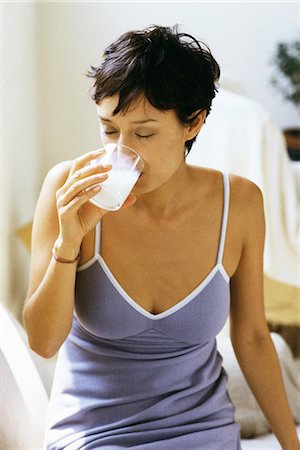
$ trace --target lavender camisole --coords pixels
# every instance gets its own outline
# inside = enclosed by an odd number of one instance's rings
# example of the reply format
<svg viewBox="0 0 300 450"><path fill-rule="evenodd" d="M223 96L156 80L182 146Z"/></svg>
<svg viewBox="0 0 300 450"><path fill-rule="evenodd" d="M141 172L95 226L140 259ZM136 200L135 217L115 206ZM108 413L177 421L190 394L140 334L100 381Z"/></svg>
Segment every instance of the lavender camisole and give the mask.
<svg viewBox="0 0 300 450"><path fill-rule="evenodd" d="M44 450L88 450L92 449L115 450L126 448L138 450L241 450L239 423L235 422L235 409L227 390L227 374L222 365L222 358L217 349L216 336L224 326L229 313L230 301L230 279L222 263L229 208L230 185L228 173L223 173L224 189L223 214L217 261L215 266L193 291L174 306L159 314L152 314L136 303L125 291L111 272L101 255L101 221L96 225L94 257L76 269L75 302L72 329L59 350L47 416Z"/></svg>

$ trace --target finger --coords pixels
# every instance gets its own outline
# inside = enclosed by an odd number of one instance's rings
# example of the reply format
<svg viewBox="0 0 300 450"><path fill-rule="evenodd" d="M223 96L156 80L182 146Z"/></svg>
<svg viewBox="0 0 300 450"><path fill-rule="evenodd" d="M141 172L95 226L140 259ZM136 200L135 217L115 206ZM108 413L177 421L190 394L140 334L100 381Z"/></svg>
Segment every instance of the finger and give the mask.
<svg viewBox="0 0 300 450"><path fill-rule="evenodd" d="M68 179L67 180L64 185L61 189L61 193L66 193L69 188L76 183L82 180L87 179L91 176L93 175L97 176L98 175L104 175L106 171L107 172L111 170L112 166L111 164L109 165L104 166L100 164L96 164L79 170L73 174L73 176Z"/></svg>
<svg viewBox="0 0 300 450"><path fill-rule="evenodd" d="M105 164L104 166L102 162L98 162L94 164L89 164L85 165L82 169L80 169L73 173L69 180L73 182L92 174L101 173L111 169L112 168L112 164Z"/></svg>
<svg viewBox="0 0 300 450"><path fill-rule="evenodd" d="M103 155L107 151L104 149L98 149L93 151L86 153L83 155L74 159L72 166L69 173L69 177L73 176L73 175L77 170L82 168L83 167L91 160L98 157Z"/></svg>
<svg viewBox="0 0 300 450"><path fill-rule="evenodd" d="M84 190L93 186L97 183L103 182L104 181L108 178L108 174L103 173L101 174L93 175L85 178L77 182L71 184L65 193L60 197L58 201L58 205L59 207L63 207L65 206Z"/></svg>
<svg viewBox="0 0 300 450"><path fill-rule="evenodd" d="M101 191L102 187L101 185L98 185L83 191L65 206L61 209L63 214L68 214L68 213L77 211L80 207L86 203L94 196Z"/></svg>
<svg viewBox="0 0 300 450"><path fill-rule="evenodd" d="M61 204L62 200L61 200L64 196L71 186L75 185L76 182L81 180L84 178L88 178L87 176L88 174L95 175L100 175L111 170L112 166L111 164L106 166L106 167L102 165L98 164L97 164L80 170L76 172L76 174L71 177L68 178L64 184L64 185L59 188L56 192L56 199L58 207ZM77 175L79 176L74 176Z"/></svg>

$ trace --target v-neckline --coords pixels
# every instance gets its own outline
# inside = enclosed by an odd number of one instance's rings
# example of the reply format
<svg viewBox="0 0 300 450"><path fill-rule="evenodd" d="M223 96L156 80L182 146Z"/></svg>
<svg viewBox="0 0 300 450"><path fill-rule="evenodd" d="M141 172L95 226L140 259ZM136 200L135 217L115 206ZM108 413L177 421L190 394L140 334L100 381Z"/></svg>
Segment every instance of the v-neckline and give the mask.
<svg viewBox="0 0 300 450"><path fill-rule="evenodd" d="M222 263L217 263L201 282L190 293L174 305L166 310L160 313L156 314L151 313L139 304L128 294L115 277L109 268L102 256L99 253L96 258L99 264L103 270L105 274L113 286L126 301L130 305L136 310L143 315L153 320L158 320L173 314L177 311L181 309L187 304L196 298L205 288L215 276L219 271L224 279L224 280L228 285L230 278L225 269Z"/></svg>
<svg viewBox="0 0 300 450"><path fill-rule="evenodd" d="M140 313L152 320L156 320L161 319L170 315L181 309L192 300L197 297L197 295L205 289L205 288L216 275L217 273L221 273L224 280L228 285L230 278L222 262L226 235L229 207L230 185L228 173L224 172L221 172L223 177L223 210L221 226L221 232L219 240L217 262L211 270L192 292L174 305L161 313L155 314L148 311L136 302L125 290L117 280L101 255L102 220L100 220L96 226L95 233L95 252L93 258L89 261L76 268L78 272L84 270L92 265L97 261L112 285L127 302L131 306Z"/></svg>

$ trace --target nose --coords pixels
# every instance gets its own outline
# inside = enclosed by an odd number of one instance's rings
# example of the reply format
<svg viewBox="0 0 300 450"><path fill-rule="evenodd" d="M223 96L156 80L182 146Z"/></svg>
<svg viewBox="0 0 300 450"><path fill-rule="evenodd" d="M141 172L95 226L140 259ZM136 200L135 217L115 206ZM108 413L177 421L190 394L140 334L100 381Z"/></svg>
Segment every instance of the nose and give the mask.
<svg viewBox="0 0 300 450"><path fill-rule="evenodd" d="M139 155L141 159L140 160L136 160L139 168L143 170L141 171L144 172L145 166L145 161L142 155L140 149L134 144L136 143L131 143L131 142L128 138L126 139L120 137L119 139L116 139L114 143L116 144L118 149L121 149L123 145L125 148L129 147L129 149L135 151L133 152Z"/></svg>
<svg viewBox="0 0 300 450"><path fill-rule="evenodd" d="M145 168L146 163L142 153L142 151L131 136L126 135L121 132L122 133L118 133L118 135L113 134L107 142L107 144L114 144L119 148L123 145L130 148L132 150L140 156L142 160L143 167ZM144 168L143 171L144 173Z"/></svg>
<svg viewBox="0 0 300 450"><path fill-rule="evenodd" d="M131 143L129 139L125 139L122 137L121 137L116 141L117 145L124 145L133 149L134 149L134 143Z"/></svg>
<svg viewBox="0 0 300 450"><path fill-rule="evenodd" d="M136 153L138 153L142 158L141 151L138 146L137 146L135 142L133 142L129 139L120 138L115 141L115 142L118 147L124 145L122 146L128 147Z"/></svg>

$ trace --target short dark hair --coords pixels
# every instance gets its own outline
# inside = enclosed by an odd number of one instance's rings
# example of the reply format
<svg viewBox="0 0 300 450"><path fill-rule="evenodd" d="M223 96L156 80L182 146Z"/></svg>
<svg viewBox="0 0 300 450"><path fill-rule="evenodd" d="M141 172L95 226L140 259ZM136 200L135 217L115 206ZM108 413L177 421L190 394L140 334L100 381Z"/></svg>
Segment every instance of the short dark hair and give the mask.
<svg viewBox="0 0 300 450"><path fill-rule="evenodd" d="M220 67L212 55L208 46L203 42L198 40L189 34L178 32L178 24L174 24L173 28L155 25L151 25L140 31L130 31L123 34L104 50L103 59L98 67L90 66L91 70L86 73L88 77L95 78L95 83L91 89L92 93L91 98L98 104L102 99L118 94L120 95L118 104L113 113L114 115L129 108L130 104L143 94L154 107L161 110L173 109L182 124L191 124L199 113L191 118L192 113L199 109L207 111L206 116L210 113L212 100L218 91L215 85L220 76ZM186 157L189 152L197 136L185 143Z"/></svg>

